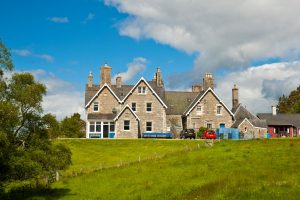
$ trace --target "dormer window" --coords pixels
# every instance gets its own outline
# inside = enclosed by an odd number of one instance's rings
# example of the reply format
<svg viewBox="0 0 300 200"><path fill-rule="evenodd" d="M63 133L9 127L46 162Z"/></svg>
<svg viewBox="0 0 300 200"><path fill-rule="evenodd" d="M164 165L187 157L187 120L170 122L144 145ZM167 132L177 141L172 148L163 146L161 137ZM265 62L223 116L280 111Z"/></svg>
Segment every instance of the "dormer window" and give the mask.
<svg viewBox="0 0 300 200"><path fill-rule="evenodd" d="M99 110L99 102L94 102L93 105L93 110L94 112L98 112Z"/></svg>
<svg viewBox="0 0 300 200"><path fill-rule="evenodd" d="M144 86L139 86L138 89L138 94L146 94L146 87Z"/></svg>

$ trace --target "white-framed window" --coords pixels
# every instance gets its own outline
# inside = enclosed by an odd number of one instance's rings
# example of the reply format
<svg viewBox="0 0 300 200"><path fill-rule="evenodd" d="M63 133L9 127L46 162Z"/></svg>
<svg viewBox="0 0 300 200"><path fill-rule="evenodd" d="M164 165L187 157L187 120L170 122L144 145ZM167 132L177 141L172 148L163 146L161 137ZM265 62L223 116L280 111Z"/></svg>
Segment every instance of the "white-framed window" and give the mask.
<svg viewBox="0 0 300 200"><path fill-rule="evenodd" d="M101 132L101 122L90 122L89 132L92 132L97 133Z"/></svg>
<svg viewBox="0 0 300 200"><path fill-rule="evenodd" d="M146 112L152 112L152 104L153 103L150 102L146 103Z"/></svg>
<svg viewBox="0 0 300 200"><path fill-rule="evenodd" d="M146 94L146 87L144 86L138 86L138 94Z"/></svg>
<svg viewBox="0 0 300 200"><path fill-rule="evenodd" d="M146 132L152 132L152 122L146 122Z"/></svg>
<svg viewBox="0 0 300 200"><path fill-rule="evenodd" d="M124 131L129 131L130 129L130 120L124 120Z"/></svg>
<svg viewBox="0 0 300 200"><path fill-rule="evenodd" d="M134 102L132 102L131 107L133 111L134 111L138 110L136 108L136 103Z"/></svg>
<svg viewBox="0 0 300 200"><path fill-rule="evenodd" d="M207 123L207 127L208 129L212 129L212 123Z"/></svg>
<svg viewBox="0 0 300 200"><path fill-rule="evenodd" d="M94 112L98 112L99 110L99 102L94 102L93 105L93 110Z"/></svg>
<svg viewBox="0 0 300 200"><path fill-rule="evenodd" d="M110 132L114 132L115 130L115 126L114 122L110 122Z"/></svg>
<svg viewBox="0 0 300 200"><path fill-rule="evenodd" d="M217 107L217 115L221 115L222 113L222 107L223 106L219 105Z"/></svg>
<svg viewBox="0 0 300 200"><path fill-rule="evenodd" d="M196 108L196 113L197 115L201 115L203 110L202 111L203 107L202 105L197 105Z"/></svg>

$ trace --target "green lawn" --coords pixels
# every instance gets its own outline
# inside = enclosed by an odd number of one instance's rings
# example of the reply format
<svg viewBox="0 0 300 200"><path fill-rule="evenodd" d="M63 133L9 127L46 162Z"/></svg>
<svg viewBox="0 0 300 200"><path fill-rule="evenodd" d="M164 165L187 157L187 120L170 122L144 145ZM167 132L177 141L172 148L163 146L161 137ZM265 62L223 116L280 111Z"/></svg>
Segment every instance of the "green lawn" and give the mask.
<svg viewBox="0 0 300 200"><path fill-rule="evenodd" d="M73 166L63 174L64 178L60 181L52 185L52 190L47 193L39 194L29 198L40 199L159 199L289 199L299 199L300 195L300 139L285 139L271 140L239 141L227 141L215 142L213 147L206 147L202 141L184 140L71 140L55 141L65 143L70 147L73 153ZM70 175L81 171L84 174L74 177Z"/></svg>

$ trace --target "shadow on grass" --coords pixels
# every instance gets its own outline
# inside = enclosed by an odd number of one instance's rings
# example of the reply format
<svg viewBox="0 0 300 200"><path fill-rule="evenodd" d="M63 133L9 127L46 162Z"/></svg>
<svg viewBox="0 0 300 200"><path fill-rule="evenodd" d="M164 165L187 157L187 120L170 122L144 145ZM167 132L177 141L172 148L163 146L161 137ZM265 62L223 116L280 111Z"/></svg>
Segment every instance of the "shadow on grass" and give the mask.
<svg viewBox="0 0 300 200"><path fill-rule="evenodd" d="M54 200L59 199L64 196L69 196L73 194L70 194L70 189L60 188L61 189L42 188L38 188L34 189L30 188L23 188L21 189L11 191L8 193L0 193L0 199L3 200L9 200L28 199L33 199L50 200Z"/></svg>

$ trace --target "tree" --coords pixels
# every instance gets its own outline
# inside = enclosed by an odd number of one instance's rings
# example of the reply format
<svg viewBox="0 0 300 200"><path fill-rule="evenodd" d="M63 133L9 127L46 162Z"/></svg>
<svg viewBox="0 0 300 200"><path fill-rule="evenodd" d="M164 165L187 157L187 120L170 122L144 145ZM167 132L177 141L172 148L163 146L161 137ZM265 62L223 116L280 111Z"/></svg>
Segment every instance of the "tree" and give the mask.
<svg viewBox="0 0 300 200"><path fill-rule="evenodd" d="M11 60L9 51L0 40L0 130L0 190L4 183L8 184L15 181L26 181L38 183L42 181L49 182L57 170L61 170L67 168L71 163L71 153L69 149L60 144L58 145L52 144L48 137L50 120L51 117L42 115L42 107L41 103L46 92L46 87L35 80L32 74L28 73L13 73L11 78L3 78L4 72L13 70L13 65Z"/></svg>
<svg viewBox="0 0 300 200"><path fill-rule="evenodd" d="M279 101L277 106L279 114L280 113L300 113L300 85L298 88L290 93L288 97L287 97L283 95L283 96L279 98Z"/></svg>
<svg viewBox="0 0 300 200"><path fill-rule="evenodd" d="M61 134L60 128L60 124L57 120L55 116L50 113L49 113L45 115L44 114L43 119L45 123L48 135L49 138L51 139L58 138Z"/></svg>
<svg viewBox="0 0 300 200"><path fill-rule="evenodd" d="M80 115L79 113L75 113L70 117L66 117L62 120L61 125L61 131L64 136L68 138L80 138L85 137L85 133L84 131L85 127L85 123L84 121L80 119Z"/></svg>

